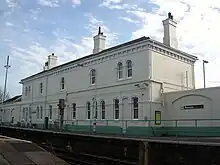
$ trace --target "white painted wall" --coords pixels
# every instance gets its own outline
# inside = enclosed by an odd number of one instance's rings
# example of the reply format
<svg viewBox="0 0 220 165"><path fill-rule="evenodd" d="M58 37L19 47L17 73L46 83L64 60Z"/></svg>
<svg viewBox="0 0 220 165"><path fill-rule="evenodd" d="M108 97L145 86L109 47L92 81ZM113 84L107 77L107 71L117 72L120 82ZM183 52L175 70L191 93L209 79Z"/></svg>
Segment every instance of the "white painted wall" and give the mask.
<svg viewBox="0 0 220 165"><path fill-rule="evenodd" d="M178 125L183 126L195 126L195 120L192 119L220 119L219 103L220 101L220 88L218 87L214 87L212 88L200 89L185 91L166 93L165 96L165 119L178 120L185 119L189 119L189 121L184 121L178 122ZM220 126L220 120L211 121L211 120L204 121L200 121L198 120L197 122L198 126ZM184 109L180 108L186 105L192 105L194 104L204 104L204 108L202 109L198 109L182 110ZM168 122L169 126L171 123L174 124L174 122Z"/></svg>
<svg viewBox="0 0 220 165"><path fill-rule="evenodd" d="M194 64L184 61L181 59L182 57L177 58L172 58L167 55L163 55L162 52L157 52L153 50L152 52L151 50L152 62L152 79L158 82L164 83L163 84L164 92L177 91L182 90L193 89L194 87Z"/></svg>
<svg viewBox="0 0 220 165"><path fill-rule="evenodd" d="M44 111L42 119L36 119L36 113L32 115L32 119L33 123L43 123L44 119L49 113L49 105L52 105L53 109L52 122L59 119L57 105L59 99L65 99L67 106L65 110L65 114L64 119L73 121L71 107L73 102L77 104L77 119L84 120L87 118L86 105L87 100L91 102L93 97L96 97L97 101L105 100L106 104L106 119L112 120L114 112L113 109L113 99L118 98L120 102L120 119L133 119L131 98L135 96L139 98L139 119L154 119L155 113L158 110L164 114L162 104L164 99L161 96L162 89L165 91L170 91L170 88L176 90L180 90L185 87L182 84L181 78L177 74L181 73L188 69L189 73L189 87L193 86L193 71L191 64L185 63L185 61L192 61L192 58L187 57L182 53L177 52L150 41L145 40L138 43L125 46L109 52L101 53L95 57L84 59L77 62L79 64L83 64L83 66L76 66L76 63L70 63L58 68L55 68L39 75L37 75L23 82L23 88L30 85L32 90L31 96L22 96L22 102L26 107L31 105L32 110L36 110L38 106L42 106ZM96 86L90 84L90 78L89 74L91 69L96 69L97 73L97 81ZM132 78L126 77L126 60L132 60ZM122 62L124 67L123 70L123 78L119 80L117 78L117 69L116 69L118 62ZM65 89L61 90L60 85L62 76L65 80ZM128 98L124 111L122 102L123 98ZM40 95L40 83L43 83L43 93ZM172 59L173 58L179 56L180 60ZM172 65L177 67L176 71L171 66ZM172 87L168 88L168 83ZM140 87L135 86L139 83ZM166 54L170 54L169 58ZM170 74L163 74L166 72ZM146 83L150 85L145 86Z"/></svg>
<svg viewBox="0 0 220 165"><path fill-rule="evenodd" d="M0 108L3 110L0 113L0 120L2 120L4 122L8 123L12 121L12 117L14 117L14 124L15 124L19 121L21 120L20 113L20 109L21 105L19 103L16 103L12 104L7 104Z"/></svg>

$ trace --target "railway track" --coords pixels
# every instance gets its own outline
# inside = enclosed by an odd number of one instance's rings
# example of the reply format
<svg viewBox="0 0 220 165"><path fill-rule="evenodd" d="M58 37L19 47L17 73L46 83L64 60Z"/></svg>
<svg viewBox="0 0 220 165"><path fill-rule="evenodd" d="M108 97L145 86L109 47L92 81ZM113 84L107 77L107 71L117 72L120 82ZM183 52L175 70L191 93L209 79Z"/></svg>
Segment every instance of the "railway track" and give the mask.
<svg viewBox="0 0 220 165"><path fill-rule="evenodd" d="M50 152L59 157L67 162L72 165L137 165L137 163L135 162L131 162L123 160L115 159L109 158L111 157L106 157L94 155L89 154L85 153L77 153L69 151L66 149L61 148L57 146L45 144L41 144L40 146Z"/></svg>

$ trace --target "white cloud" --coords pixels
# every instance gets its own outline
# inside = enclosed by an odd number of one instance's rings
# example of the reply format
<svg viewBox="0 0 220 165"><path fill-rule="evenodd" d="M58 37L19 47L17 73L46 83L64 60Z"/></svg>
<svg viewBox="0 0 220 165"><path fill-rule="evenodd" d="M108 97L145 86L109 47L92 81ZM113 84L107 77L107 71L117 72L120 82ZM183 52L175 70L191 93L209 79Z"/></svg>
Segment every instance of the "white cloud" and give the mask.
<svg viewBox="0 0 220 165"><path fill-rule="evenodd" d="M53 52L58 56L58 65L68 62L87 55L91 54L93 49L93 36L98 32L98 26L102 26L104 33L107 37L107 45L110 46L117 39L115 34L104 24L104 22L97 19L91 14L86 15L89 19L87 30L89 29L90 35L82 37L78 42L72 38L64 34L68 31L59 29L58 29L52 33L56 37L55 41L47 41L51 42L50 46L46 46L38 42L34 41L36 39L32 38L33 42L29 42L29 45L25 45L25 47L21 47L16 44L11 43L11 41L7 41L10 43L11 61L12 68L10 69L11 73L17 73L13 74L13 78L18 81L13 83L17 83L23 78L32 75L39 72L43 70L43 66L47 59L47 56ZM14 85L9 83L9 86L14 86Z"/></svg>
<svg viewBox="0 0 220 165"><path fill-rule="evenodd" d="M111 32L111 30L105 25L103 21L98 20L91 14L87 14L85 15L89 17L89 23L86 28L87 29L92 33L92 36L96 35L98 31L98 29L99 25L102 29L102 30L107 37L106 40L106 46L108 47L114 45L116 40L117 40L117 34L113 32ZM91 36L92 45L93 44L93 40Z"/></svg>
<svg viewBox="0 0 220 165"><path fill-rule="evenodd" d="M12 26L14 25L10 22L5 22L5 25L8 26Z"/></svg>
<svg viewBox="0 0 220 165"><path fill-rule="evenodd" d="M71 6L73 7L77 7L75 6L81 5L81 0L72 0L73 5Z"/></svg>
<svg viewBox="0 0 220 165"><path fill-rule="evenodd" d="M50 7L59 7L60 5L59 4L59 0L38 0L38 4L43 6Z"/></svg>
<svg viewBox="0 0 220 165"><path fill-rule="evenodd" d="M139 24L140 22L141 21L134 20L128 17L120 17L118 18L127 22L135 24Z"/></svg>
<svg viewBox="0 0 220 165"><path fill-rule="evenodd" d="M220 70L219 64L220 62L220 49L219 45L220 41L220 35L218 26L220 23L220 14L219 9L215 9L220 7L220 2L213 0L205 1L202 3L198 0L192 0L194 1L186 0L151 0L150 2L154 4L160 6L151 13L136 11L128 11L138 17L142 21L143 25L142 27L133 32L132 38L136 38L142 36L150 36L162 42L163 32L163 27L161 21L167 17L167 13L171 11L174 16L174 19L176 19L178 23L177 33L179 41L179 48L183 50L198 56L201 59L207 59L210 63L206 65L207 69L206 77L208 82L207 83L208 86L213 86L220 85L220 77L216 75L216 71ZM203 83L202 68L202 64L200 59L196 64L196 87L202 87Z"/></svg>
<svg viewBox="0 0 220 165"><path fill-rule="evenodd" d="M110 9L123 10L127 9L128 10L132 9L135 10L143 11L145 9L140 8L138 5L129 3L129 1L127 0L104 0L103 3L102 3L98 6L102 7L106 7ZM128 3L123 3L126 2Z"/></svg>

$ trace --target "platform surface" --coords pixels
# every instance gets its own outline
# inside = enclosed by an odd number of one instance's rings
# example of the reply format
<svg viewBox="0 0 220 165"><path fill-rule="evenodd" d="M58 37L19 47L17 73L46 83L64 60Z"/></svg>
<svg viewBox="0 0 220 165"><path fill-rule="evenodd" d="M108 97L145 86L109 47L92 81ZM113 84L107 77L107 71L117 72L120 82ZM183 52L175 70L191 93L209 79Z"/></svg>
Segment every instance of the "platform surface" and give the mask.
<svg viewBox="0 0 220 165"><path fill-rule="evenodd" d="M57 157L48 152L35 144L31 142L18 139L16 139L0 135L0 165L69 165L69 164Z"/></svg>

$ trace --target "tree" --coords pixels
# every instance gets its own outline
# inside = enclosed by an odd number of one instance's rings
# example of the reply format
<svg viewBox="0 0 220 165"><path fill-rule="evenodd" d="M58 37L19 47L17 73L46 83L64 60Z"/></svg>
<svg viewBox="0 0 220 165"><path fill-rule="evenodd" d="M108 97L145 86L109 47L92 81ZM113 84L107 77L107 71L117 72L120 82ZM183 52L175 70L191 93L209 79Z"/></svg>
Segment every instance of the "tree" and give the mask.
<svg viewBox="0 0 220 165"><path fill-rule="evenodd" d="M3 97L4 92L0 86L0 105L2 103ZM10 98L9 92L6 92L5 97L4 101L5 100L6 100Z"/></svg>

